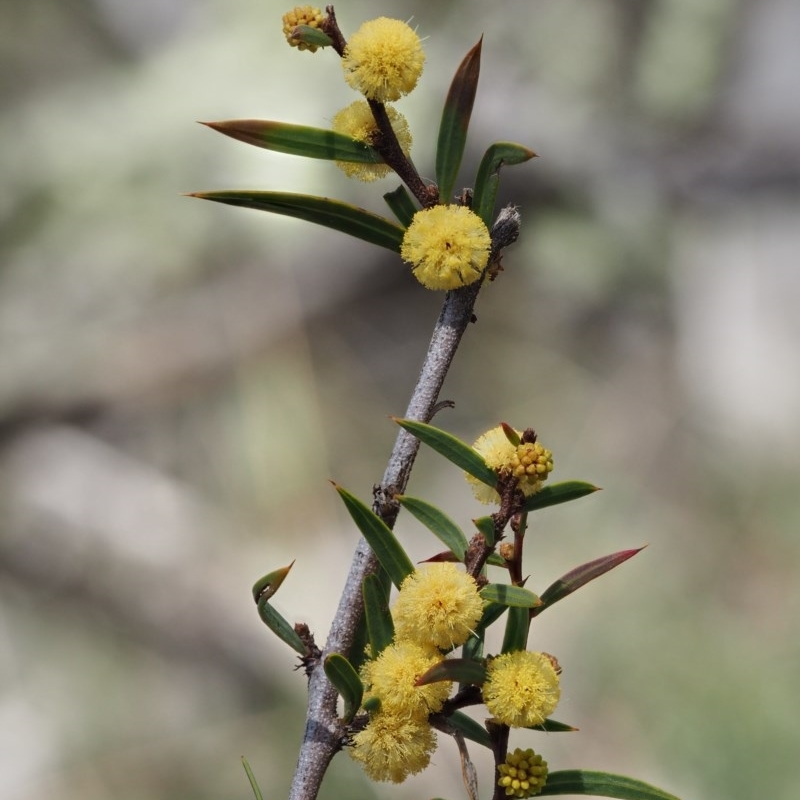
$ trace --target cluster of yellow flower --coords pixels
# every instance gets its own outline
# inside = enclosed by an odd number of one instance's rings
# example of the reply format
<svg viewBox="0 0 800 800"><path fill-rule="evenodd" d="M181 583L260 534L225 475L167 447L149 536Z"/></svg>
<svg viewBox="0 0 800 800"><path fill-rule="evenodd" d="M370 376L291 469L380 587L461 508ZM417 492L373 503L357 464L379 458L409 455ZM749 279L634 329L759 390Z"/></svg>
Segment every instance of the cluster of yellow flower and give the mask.
<svg viewBox="0 0 800 800"><path fill-rule="evenodd" d="M369 102L383 104L394 102L414 89L423 70L425 56L419 36L407 23L400 20L382 17L366 22L352 35L343 52L341 62L346 82L366 98L352 103L337 113L332 120L332 129L364 144L375 145L381 132ZM488 263L491 250L490 233L481 218L467 207L453 204L441 204L417 212L407 230L402 244L401 257L412 266L412 272L422 285L433 290L450 290L471 284L480 279ZM368 182L387 176L392 170L388 164L336 161L337 166L349 177ZM296 25L303 24L319 27L321 16L320 10L307 6L296 8L284 17L284 33L291 45L298 46L293 36ZM389 122L402 152L407 158L412 144L412 138L406 118L392 106L384 105Z"/></svg>
<svg viewBox="0 0 800 800"><path fill-rule="evenodd" d="M483 602L474 579L451 563L433 563L413 572L402 584L392 611L395 633L395 641L362 667L361 676L365 689L364 706L373 710L365 728L354 735L350 752L373 780L399 782L425 768L436 745L435 735L428 721L429 715L441 710L451 691L451 683L445 680L417 687L416 680L444 657L442 652L464 644L481 619ZM497 722L515 727L540 725L555 708L560 694L558 675L549 657L540 653L521 651L501 655L489 661L483 695L486 706ZM543 782L531 785L532 789L542 788Z"/></svg>
<svg viewBox="0 0 800 800"><path fill-rule="evenodd" d="M422 72L425 56L418 34L407 24L399 20L382 17L364 23L351 37L346 47L341 61L345 79L350 86L370 100L383 104L397 100L414 89ZM360 99L336 114L332 122L333 129L360 142L372 145L381 133L368 103ZM384 163L368 164L336 161L337 165L350 177L369 182L387 176L392 169ZM408 157L412 141L406 117L391 106L386 106L388 117L403 153Z"/></svg>
<svg viewBox="0 0 800 800"><path fill-rule="evenodd" d="M394 642L361 668L361 676L365 686L365 707L380 706L371 716L366 728L353 737L352 757L361 763L369 776L374 780L399 782L425 768L436 745L435 735L428 721L428 715L440 711L451 690L451 682L443 681L417 687L416 680L443 658L441 650L448 650L464 643L477 625L483 611L483 603L474 579L451 563L435 563L411 573L402 584L392 611L395 631Z"/></svg>

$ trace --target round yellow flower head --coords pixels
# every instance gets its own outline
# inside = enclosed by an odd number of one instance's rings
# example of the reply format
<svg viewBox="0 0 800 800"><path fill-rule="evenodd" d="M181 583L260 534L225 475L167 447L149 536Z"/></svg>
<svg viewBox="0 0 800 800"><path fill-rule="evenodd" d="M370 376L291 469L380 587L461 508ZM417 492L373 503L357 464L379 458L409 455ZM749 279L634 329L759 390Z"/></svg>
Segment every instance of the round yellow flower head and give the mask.
<svg viewBox="0 0 800 800"><path fill-rule="evenodd" d="M296 47L301 51L306 50L313 53L318 49L318 46L299 41L293 38L292 34L295 28L300 25L306 25L318 29L325 18L325 16L320 9L309 6L299 6L284 14L282 18L284 35L291 46Z"/></svg>
<svg viewBox="0 0 800 800"><path fill-rule="evenodd" d="M372 145L379 131L378 126L367 102L359 99L337 113L332 120L333 131L347 135L359 142ZM336 165L349 177L368 182L384 177L392 171L386 163L367 163L335 161ZM392 107L386 106L387 114L402 151L408 156L413 141L406 118Z"/></svg>
<svg viewBox="0 0 800 800"><path fill-rule="evenodd" d="M413 274L426 287L433 290L450 290L473 283L480 278L488 262L491 245L490 234L482 220L467 207L455 205L436 205L416 213L404 236L400 253L403 260L411 264Z"/></svg>
<svg viewBox="0 0 800 800"><path fill-rule="evenodd" d="M381 702L381 712L423 720L431 713L439 711L451 690L452 682L442 681L422 686L415 686L416 679L443 658L434 648L421 646L413 642L399 640L384 649L376 660L365 663L361 670L361 676L366 688L364 699L379 698Z"/></svg>
<svg viewBox="0 0 800 800"><path fill-rule="evenodd" d="M560 698L560 688L559 677L551 661L545 654L526 651L517 651L498 656L489 662L487 668L487 678L483 686L483 700L489 712L501 723L514 727L528 727L542 724L555 708Z"/></svg>
<svg viewBox="0 0 800 800"><path fill-rule="evenodd" d="M411 573L402 583L399 594L392 610L396 639L413 641L425 646L447 649L464 644L483 614L483 602L474 579L450 562L429 564Z"/></svg>
<svg viewBox="0 0 800 800"><path fill-rule="evenodd" d="M548 771L548 764L530 748L523 750L518 748L506 756L505 762L498 766L499 778L498 785L505 789L506 797L523 798L528 798L540 793L546 782Z"/></svg>
<svg viewBox="0 0 800 800"><path fill-rule="evenodd" d="M368 776L374 781L389 781L400 783L407 777L418 773L428 766L431 753L436 749L436 739L432 728L426 721L380 712L371 717L365 729L355 734L350 754L353 759L361 763Z"/></svg>
<svg viewBox="0 0 800 800"><path fill-rule="evenodd" d="M345 78L349 85L369 99L383 103L396 100L413 90L423 69L425 57L419 37L408 24L399 20L381 17L365 22L351 37L345 49L342 62Z"/></svg>
<svg viewBox="0 0 800 800"><path fill-rule="evenodd" d="M483 434L473 445L473 449L481 456L489 467L498 473L499 477L512 475L518 479L518 487L526 497L538 492L553 469L553 453L537 442L514 445L509 439L500 425ZM471 475L467 474L466 478L471 485L476 499L484 503L500 503L500 497L495 489L488 486ZM521 437L521 431L515 431Z"/></svg>

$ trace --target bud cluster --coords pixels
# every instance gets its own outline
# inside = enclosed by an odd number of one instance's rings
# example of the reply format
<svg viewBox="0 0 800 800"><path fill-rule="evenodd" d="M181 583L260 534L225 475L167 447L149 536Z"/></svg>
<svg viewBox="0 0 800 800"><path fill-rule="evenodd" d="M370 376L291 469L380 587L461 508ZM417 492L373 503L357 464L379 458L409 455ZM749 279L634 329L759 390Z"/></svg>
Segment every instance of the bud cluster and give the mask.
<svg viewBox="0 0 800 800"><path fill-rule="evenodd" d="M320 9L308 5L296 7L282 16L283 32L289 44L301 51L317 52L318 46L303 41L295 37L295 29L299 26L308 26L314 28L320 28L325 18Z"/></svg>
<svg viewBox="0 0 800 800"><path fill-rule="evenodd" d="M483 611L483 603L474 579L451 563L435 563L411 573L402 584L392 612L395 631L394 642L361 668L361 677L365 687L364 707L374 709L365 728L354 736L350 755L361 764L373 780L399 782L425 768L436 745L435 735L427 717L441 709L452 688L451 681L439 681L422 686L415 685L418 678L443 659L442 650L463 644L479 621Z"/></svg>
<svg viewBox="0 0 800 800"><path fill-rule="evenodd" d="M528 798L540 793L546 782L548 771L548 764L530 748L523 750L519 748L508 754L504 763L499 765L497 769L499 774L498 785L505 789L506 797L523 798Z"/></svg>

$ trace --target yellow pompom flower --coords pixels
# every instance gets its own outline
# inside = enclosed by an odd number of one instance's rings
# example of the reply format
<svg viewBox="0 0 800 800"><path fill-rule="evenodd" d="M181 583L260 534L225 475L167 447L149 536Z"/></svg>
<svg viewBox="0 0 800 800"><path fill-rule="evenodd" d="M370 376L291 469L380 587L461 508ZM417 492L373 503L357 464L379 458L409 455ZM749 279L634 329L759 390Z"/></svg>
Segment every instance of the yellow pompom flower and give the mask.
<svg viewBox="0 0 800 800"><path fill-rule="evenodd" d="M546 782L548 771L548 764L530 748L523 750L518 748L506 756L505 762L498 766L499 777L498 785L504 789L507 797L522 798L528 798L540 793Z"/></svg>
<svg viewBox="0 0 800 800"><path fill-rule="evenodd" d="M370 145L374 144L375 138L379 133L378 126L367 102L362 100L354 102L337 113L332 120L333 131L349 136L359 142ZM367 163L335 161L336 165L349 177L368 182L384 177L392 171L386 163ZM403 153L408 155L413 141L406 118L392 107L387 105L386 109L388 117Z"/></svg>
<svg viewBox="0 0 800 800"><path fill-rule="evenodd" d="M364 730L357 733L353 738L353 746L349 751L352 758L361 763L367 775L373 780L400 783L410 775L417 774L429 765L431 753L436 749L436 738L432 728L426 721L381 712L372 716Z"/></svg>
<svg viewBox="0 0 800 800"><path fill-rule="evenodd" d="M514 475L518 480L518 487L526 497L538 492L553 469L553 453L538 443L521 443L515 446L507 437L501 425L483 433L473 445L473 449L481 456L489 467L498 473L498 477ZM484 503L500 503L498 492L467 473L466 478L471 485L476 499ZM522 431L515 431L521 437Z"/></svg>
<svg viewBox="0 0 800 800"><path fill-rule="evenodd" d="M451 563L445 562L428 564L410 574L403 582L392 611L395 628L395 635L398 640L409 640L425 646L447 649L464 644L483 614L483 602L474 579Z"/></svg>
<svg viewBox="0 0 800 800"><path fill-rule="evenodd" d="M345 49L342 62L346 83L369 99L383 103L396 100L413 90L423 69L425 57L419 37L407 23L394 19L382 17L365 22L351 37Z"/></svg>
<svg viewBox="0 0 800 800"><path fill-rule="evenodd" d="M491 247L491 239L488 229L480 218L467 207L455 205L436 205L416 213L404 236L400 253L403 260L411 264L413 274L426 287L433 290L449 290L468 285L480 278L487 264Z"/></svg>
<svg viewBox="0 0 800 800"><path fill-rule="evenodd" d="M560 698L560 686L559 677L550 659L545 654L526 651L517 651L501 655L489 661L487 668L487 677L482 689L484 702L488 710L500 723L515 727L528 727L542 724L554 710Z"/></svg>
<svg viewBox="0 0 800 800"><path fill-rule="evenodd" d="M428 714L439 711L449 695L452 686L451 682L443 681L421 686L415 686L416 679L441 660L442 656L433 648L398 639L393 644L386 647L375 660L366 662L360 671L365 688L364 701L376 696L381 702L381 713L423 720L427 719Z"/></svg>
<svg viewBox="0 0 800 800"><path fill-rule="evenodd" d="M309 6L299 6L284 14L282 18L284 35L291 46L296 47L301 51L306 50L313 53L318 49L318 46L299 41L293 38L292 34L295 28L300 25L304 25L318 29L325 18L325 16L320 9Z"/></svg>

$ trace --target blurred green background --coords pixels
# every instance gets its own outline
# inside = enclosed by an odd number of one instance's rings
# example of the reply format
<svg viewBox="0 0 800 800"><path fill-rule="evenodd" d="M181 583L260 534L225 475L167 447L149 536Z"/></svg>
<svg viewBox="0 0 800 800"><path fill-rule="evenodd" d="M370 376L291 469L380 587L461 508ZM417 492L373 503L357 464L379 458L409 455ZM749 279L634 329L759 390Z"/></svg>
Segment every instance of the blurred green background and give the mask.
<svg viewBox="0 0 800 800"><path fill-rule="evenodd" d="M267 797L285 797L301 737L305 683L292 655L259 623L249 591L256 577L298 559L275 604L292 620L305 620L323 642L357 537L326 480L333 478L367 500L396 435L387 415L403 413L442 297L420 289L397 258L377 248L286 219L184 199L180 193L226 187L295 190L343 198L385 214L381 196L396 184L353 185L334 166L256 150L194 125L195 120L258 117L322 126L355 97L340 78L333 53L296 53L281 40L279 3L223 0L7 0L0 4L0 715L0 799L118 800L250 797L239 757L247 754ZM541 158L505 172L501 201L519 203L525 225L498 281L487 287L443 395L457 403L436 422L469 441L500 421L535 427L556 456L555 479L584 478L605 487L597 496L537 515L527 552L531 588L540 590L574 565L615 550L649 544L641 555L538 619L530 644L556 654L565 670L558 718L581 729L571 735L516 734L511 745L537 748L555 769L580 767L628 772L691 800L703 798L794 800L798 795L800 437L800 188L799 5L789 0L518 0L421 3L380 1L336 6L345 35L378 13L412 20L424 39L429 61L418 89L399 104L415 135L414 160L429 178L441 102L458 61L483 32L483 71L460 185L469 185L484 148L503 138L533 147ZM442 740L431 769L399 787L371 786L347 757L337 758L321 798L464 798L454 744ZM408 490L440 505L464 525L480 513L459 473L424 452ZM432 543L414 522L403 517L398 530L415 560L431 554ZM487 761L475 752L486 797Z"/></svg>

